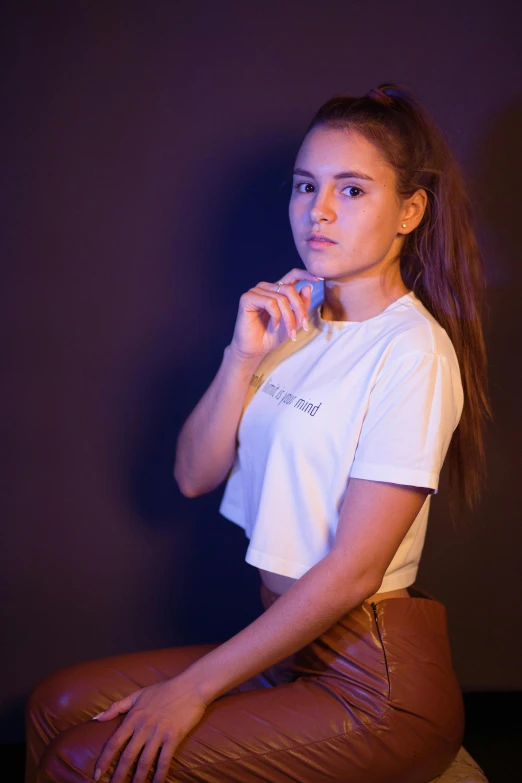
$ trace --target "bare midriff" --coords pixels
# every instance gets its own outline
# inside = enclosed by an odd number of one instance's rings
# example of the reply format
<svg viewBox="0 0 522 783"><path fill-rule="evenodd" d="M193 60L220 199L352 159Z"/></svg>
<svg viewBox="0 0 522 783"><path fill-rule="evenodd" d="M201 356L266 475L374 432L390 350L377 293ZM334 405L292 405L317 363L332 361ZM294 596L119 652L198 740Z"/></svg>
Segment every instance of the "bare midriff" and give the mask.
<svg viewBox="0 0 522 783"><path fill-rule="evenodd" d="M262 581L269 590L281 595L297 580L293 578L261 569L258 569L260 573ZM376 593L363 600L369 602L376 602L382 599L405 597L411 598L406 587L394 590L385 592Z"/></svg>

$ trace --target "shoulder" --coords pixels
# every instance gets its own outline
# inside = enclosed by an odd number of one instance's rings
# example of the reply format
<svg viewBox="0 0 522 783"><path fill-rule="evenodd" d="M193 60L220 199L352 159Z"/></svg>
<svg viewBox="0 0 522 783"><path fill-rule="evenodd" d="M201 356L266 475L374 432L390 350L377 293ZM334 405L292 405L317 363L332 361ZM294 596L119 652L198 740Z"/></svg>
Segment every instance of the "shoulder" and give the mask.
<svg viewBox="0 0 522 783"><path fill-rule="evenodd" d="M429 355L439 358L444 358L455 370L459 370L458 359L452 342L447 332L418 298L411 292L411 297L399 308L391 314L389 337L383 357L386 363L417 356Z"/></svg>
<svg viewBox="0 0 522 783"><path fill-rule="evenodd" d="M448 333L416 297L409 299L391 312L371 391L375 406L393 414L390 418L390 426L402 428L403 432L410 431L411 421L439 421L440 417L451 424L453 432L459 421L464 407L464 393L461 373L457 355ZM398 413L402 410L409 423L401 423ZM426 410L430 411L429 417L422 419ZM435 429L439 429L438 422Z"/></svg>

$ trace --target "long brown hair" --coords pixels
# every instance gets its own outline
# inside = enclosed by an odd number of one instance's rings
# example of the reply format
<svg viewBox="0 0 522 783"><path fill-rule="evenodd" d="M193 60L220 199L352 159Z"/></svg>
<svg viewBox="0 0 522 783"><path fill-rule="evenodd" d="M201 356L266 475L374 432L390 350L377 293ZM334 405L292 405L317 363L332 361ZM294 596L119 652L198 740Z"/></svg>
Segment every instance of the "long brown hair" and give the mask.
<svg viewBox="0 0 522 783"><path fill-rule="evenodd" d="M427 205L420 224L406 235L400 254L400 269L403 282L421 301L446 331L452 342L459 362L464 393L463 413L448 448L450 518L454 521L457 506L460 515L466 507L472 510L478 504L487 474L485 450L485 418L492 419L487 380L487 359L482 323L486 308L486 279L483 259L473 226L472 206L464 176L443 134L409 88L402 84L384 82L361 97L337 95L326 101L315 114L305 134L317 126L325 125L332 128L357 131L375 146L395 172L397 195L406 199L421 187L427 192Z"/></svg>

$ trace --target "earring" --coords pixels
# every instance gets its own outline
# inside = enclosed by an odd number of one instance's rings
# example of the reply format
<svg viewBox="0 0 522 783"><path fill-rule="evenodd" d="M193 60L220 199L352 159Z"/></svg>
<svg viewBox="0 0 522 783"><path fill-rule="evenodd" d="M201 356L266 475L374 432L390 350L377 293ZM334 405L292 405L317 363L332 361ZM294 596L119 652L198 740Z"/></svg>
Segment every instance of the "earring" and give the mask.
<svg viewBox="0 0 522 783"><path fill-rule="evenodd" d="M406 224L404 222L402 225L403 228L406 228Z"/></svg>

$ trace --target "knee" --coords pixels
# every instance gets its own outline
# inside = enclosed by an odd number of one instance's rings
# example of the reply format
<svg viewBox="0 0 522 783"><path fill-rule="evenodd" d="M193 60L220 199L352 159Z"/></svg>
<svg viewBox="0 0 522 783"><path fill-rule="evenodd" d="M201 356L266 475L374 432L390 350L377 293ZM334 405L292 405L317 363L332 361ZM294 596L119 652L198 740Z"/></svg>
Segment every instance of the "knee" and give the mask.
<svg viewBox="0 0 522 783"><path fill-rule="evenodd" d="M47 746L38 766L35 783L53 783L57 781L71 783L85 783L86 779L93 778L96 758L89 750L88 743L83 747L72 742L71 732L64 732L53 739Z"/></svg>
<svg viewBox="0 0 522 783"><path fill-rule="evenodd" d="M45 720L58 732L62 731L82 720L88 720L94 712L88 710L89 690L86 674L86 664L70 665L42 678L31 691L25 703L25 711L26 721L32 722Z"/></svg>

